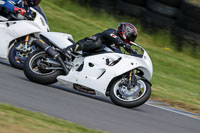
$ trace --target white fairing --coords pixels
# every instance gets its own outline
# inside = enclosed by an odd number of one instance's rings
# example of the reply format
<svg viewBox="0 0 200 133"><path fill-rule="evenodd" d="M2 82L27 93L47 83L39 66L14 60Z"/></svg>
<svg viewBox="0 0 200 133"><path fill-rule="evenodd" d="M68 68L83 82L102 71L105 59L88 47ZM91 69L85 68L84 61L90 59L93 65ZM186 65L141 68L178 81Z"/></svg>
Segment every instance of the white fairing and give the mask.
<svg viewBox="0 0 200 133"><path fill-rule="evenodd" d="M116 77L136 68L141 69L144 73L144 78L145 78L150 81L152 77L153 71L152 63L148 54L144 51L143 57L142 58L118 53L109 53L101 54L85 57L85 58L81 56L75 59L73 63L75 67L72 68L67 76L61 76L57 77L58 81L65 83L70 82L79 84L87 87L92 88L99 92L104 94L105 95L107 88L110 82ZM117 59L121 58L119 62L113 66L110 66L106 64L106 60L113 61L117 60ZM80 64L84 64L82 70L78 70L78 68L82 65Z"/></svg>
<svg viewBox="0 0 200 133"><path fill-rule="evenodd" d="M73 44L67 39L72 39L73 41L73 39L72 35L63 33L55 32L43 32L39 34L41 34L41 35L47 38L51 38L51 42L52 42L58 47L62 49L67 47L68 46Z"/></svg>
<svg viewBox="0 0 200 133"><path fill-rule="evenodd" d="M0 21L7 21L8 19L2 16L0 16Z"/></svg>
<svg viewBox="0 0 200 133"><path fill-rule="evenodd" d="M27 20L9 21L8 21L2 17L0 24L0 38L1 36L0 45L0 57L3 58L7 58L8 53L11 42L18 38L31 34L33 34L41 32L45 32L49 31L49 27L47 23L45 21L44 17L35 10L32 8L31 8L36 14L36 19L35 17L34 21Z"/></svg>

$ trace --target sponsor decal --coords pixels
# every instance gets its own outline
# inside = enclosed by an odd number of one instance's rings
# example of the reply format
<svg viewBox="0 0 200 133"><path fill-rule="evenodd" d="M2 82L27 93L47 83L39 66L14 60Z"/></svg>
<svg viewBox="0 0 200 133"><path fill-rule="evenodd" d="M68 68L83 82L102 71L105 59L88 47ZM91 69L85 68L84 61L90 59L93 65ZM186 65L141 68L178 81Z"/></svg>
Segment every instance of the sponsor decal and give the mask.
<svg viewBox="0 0 200 133"><path fill-rule="evenodd" d="M126 37L124 33L123 35L123 39L126 39Z"/></svg>
<svg viewBox="0 0 200 133"><path fill-rule="evenodd" d="M113 38L117 38L117 35L116 35L112 33L112 34L109 35L113 37Z"/></svg>

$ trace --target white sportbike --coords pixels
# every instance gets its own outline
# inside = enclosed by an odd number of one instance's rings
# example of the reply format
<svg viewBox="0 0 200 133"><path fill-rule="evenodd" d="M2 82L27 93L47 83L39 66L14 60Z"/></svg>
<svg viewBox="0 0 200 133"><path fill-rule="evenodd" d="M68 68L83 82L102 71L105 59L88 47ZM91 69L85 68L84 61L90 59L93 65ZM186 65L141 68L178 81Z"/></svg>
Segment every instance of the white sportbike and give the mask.
<svg viewBox="0 0 200 133"><path fill-rule="evenodd" d="M111 48L105 47L104 50L94 53L87 53L81 52L73 53L72 58L68 58L60 51L68 46L74 44L73 40L71 35L62 33L41 33L41 40L34 41L34 45L38 45L41 49L40 51L37 51L30 55L25 62L24 67L24 72L27 78L32 81L38 83L47 85L48 84L52 84L58 81L65 85L72 83L76 90L91 94L96 95L102 94L111 98L112 102L120 106L130 108L139 106L145 103L149 98L151 94L151 85L150 81L152 77L153 71L152 63L150 58L145 49L135 43L131 43L134 45L131 47L136 47L142 52L140 54L134 50L130 54L118 53L114 52Z"/></svg>
<svg viewBox="0 0 200 133"><path fill-rule="evenodd" d="M10 63L13 67L21 69L23 68L23 64L25 60L32 52L36 50L35 46L31 44L32 40L35 38L39 37L39 33L42 32L48 32L49 28L47 20L45 15L42 9L38 6L37 6L33 8L29 8L32 10L32 17L28 18L28 16L26 17L23 16L18 13L10 13L9 17L9 21L6 17L0 16L0 44L0 58L8 58Z"/></svg>

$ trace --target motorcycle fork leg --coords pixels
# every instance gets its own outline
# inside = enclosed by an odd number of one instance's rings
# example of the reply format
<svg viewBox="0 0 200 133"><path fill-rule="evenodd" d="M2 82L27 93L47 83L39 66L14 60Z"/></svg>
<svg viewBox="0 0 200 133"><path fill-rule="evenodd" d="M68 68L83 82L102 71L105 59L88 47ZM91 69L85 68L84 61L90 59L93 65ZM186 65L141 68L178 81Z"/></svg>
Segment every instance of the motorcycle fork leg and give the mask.
<svg viewBox="0 0 200 133"><path fill-rule="evenodd" d="M29 35L27 35L24 41L24 43L20 43L20 44L17 48L16 46L16 50L21 50L25 48L25 50L28 46L29 39Z"/></svg>
<svg viewBox="0 0 200 133"><path fill-rule="evenodd" d="M137 82L136 78L134 74L134 70L131 70L129 74L128 86L129 90L133 84L133 88L137 83Z"/></svg>
<svg viewBox="0 0 200 133"><path fill-rule="evenodd" d="M27 48L29 40L29 35L27 35L25 39L25 48Z"/></svg>

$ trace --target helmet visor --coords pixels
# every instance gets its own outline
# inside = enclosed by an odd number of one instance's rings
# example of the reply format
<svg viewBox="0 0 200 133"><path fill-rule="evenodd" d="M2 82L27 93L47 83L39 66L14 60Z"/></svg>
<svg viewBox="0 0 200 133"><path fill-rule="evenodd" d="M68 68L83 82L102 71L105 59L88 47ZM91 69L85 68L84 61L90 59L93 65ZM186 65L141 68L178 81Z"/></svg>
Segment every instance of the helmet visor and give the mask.
<svg viewBox="0 0 200 133"><path fill-rule="evenodd" d="M138 35L135 35L131 34L130 38L127 40L130 42L134 42L136 40L137 36Z"/></svg>

